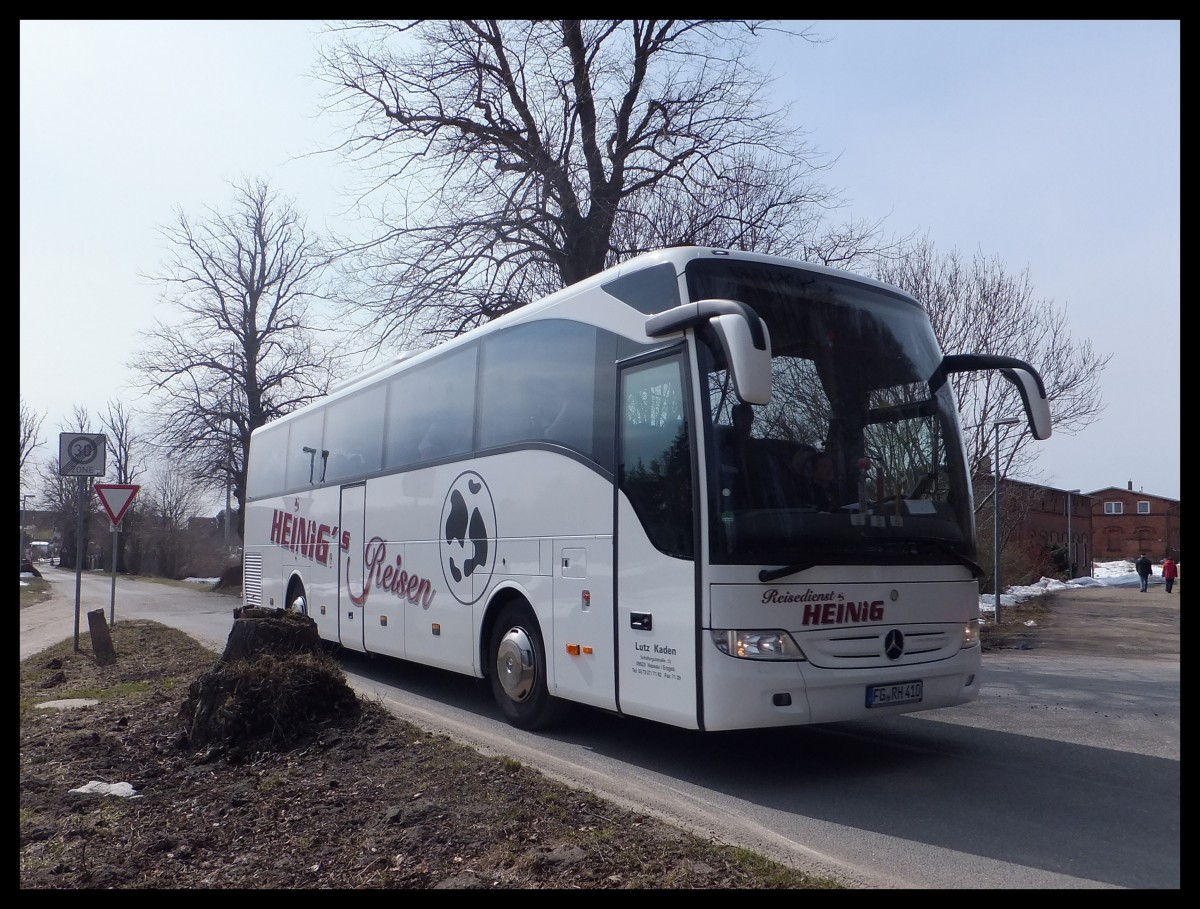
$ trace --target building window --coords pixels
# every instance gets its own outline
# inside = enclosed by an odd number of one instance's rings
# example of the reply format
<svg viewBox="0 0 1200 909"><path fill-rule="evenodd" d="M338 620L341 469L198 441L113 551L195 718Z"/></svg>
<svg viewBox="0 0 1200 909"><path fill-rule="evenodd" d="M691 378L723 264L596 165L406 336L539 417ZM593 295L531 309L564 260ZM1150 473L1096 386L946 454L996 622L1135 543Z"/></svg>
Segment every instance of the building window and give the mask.
<svg viewBox="0 0 1200 909"><path fill-rule="evenodd" d="M1123 514L1123 503L1119 501L1104 502L1104 514L1109 515L1118 515Z"/></svg>
<svg viewBox="0 0 1200 909"><path fill-rule="evenodd" d="M1150 501L1137 501L1137 514L1150 514Z"/></svg>

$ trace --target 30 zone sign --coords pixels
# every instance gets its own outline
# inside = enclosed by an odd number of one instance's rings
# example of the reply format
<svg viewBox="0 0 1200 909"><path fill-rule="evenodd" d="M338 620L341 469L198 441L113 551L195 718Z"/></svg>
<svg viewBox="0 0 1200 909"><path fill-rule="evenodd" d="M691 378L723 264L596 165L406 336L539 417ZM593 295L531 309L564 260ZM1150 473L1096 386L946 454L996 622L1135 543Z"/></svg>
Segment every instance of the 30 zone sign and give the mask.
<svg viewBox="0 0 1200 909"><path fill-rule="evenodd" d="M106 448L106 438L104 434L60 433L59 476L103 476L105 472Z"/></svg>

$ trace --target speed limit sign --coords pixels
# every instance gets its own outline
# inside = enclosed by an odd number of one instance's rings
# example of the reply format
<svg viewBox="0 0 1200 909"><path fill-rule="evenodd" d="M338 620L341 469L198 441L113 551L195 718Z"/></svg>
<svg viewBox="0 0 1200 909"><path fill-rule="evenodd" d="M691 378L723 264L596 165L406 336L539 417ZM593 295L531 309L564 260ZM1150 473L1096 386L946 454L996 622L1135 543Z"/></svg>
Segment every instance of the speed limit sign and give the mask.
<svg viewBox="0 0 1200 909"><path fill-rule="evenodd" d="M59 476L101 476L105 475L106 447L106 436L102 434L91 434L63 432L60 437Z"/></svg>

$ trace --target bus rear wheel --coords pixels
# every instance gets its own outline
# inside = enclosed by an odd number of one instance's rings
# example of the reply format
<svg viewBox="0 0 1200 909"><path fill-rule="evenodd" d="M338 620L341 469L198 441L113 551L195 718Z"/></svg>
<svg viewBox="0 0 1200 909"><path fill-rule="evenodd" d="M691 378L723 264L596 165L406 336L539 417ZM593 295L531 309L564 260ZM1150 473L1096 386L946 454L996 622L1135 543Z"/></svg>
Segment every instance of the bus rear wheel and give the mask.
<svg viewBox="0 0 1200 909"><path fill-rule="evenodd" d="M297 583L289 590L285 608L286 611L302 616L308 616L308 611L307 602L304 588L302 584Z"/></svg>
<svg viewBox="0 0 1200 909"><path fill-rule="evenodd" d="M491 660L490 679L493 697L510 724L518 728L531 731L545 728L560 719L565 712L565 703L549 695L546 679L546 655L542 635L531 607L525 602L515 602L504 606L492 630L490 649Z"/></svg>

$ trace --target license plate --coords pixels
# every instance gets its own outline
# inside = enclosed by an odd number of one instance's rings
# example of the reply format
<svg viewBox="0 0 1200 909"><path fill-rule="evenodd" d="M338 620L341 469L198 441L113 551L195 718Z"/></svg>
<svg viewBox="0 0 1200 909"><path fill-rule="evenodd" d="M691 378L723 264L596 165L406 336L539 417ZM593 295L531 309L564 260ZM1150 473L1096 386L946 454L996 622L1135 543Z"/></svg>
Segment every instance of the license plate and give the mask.
<svg viewBox="0 0 1200 909"><path fill-rule="evenodd" d="M923 695L923 682L919 680L886 685L870 686L866 687L866 708L921 702Z"/></svg>

